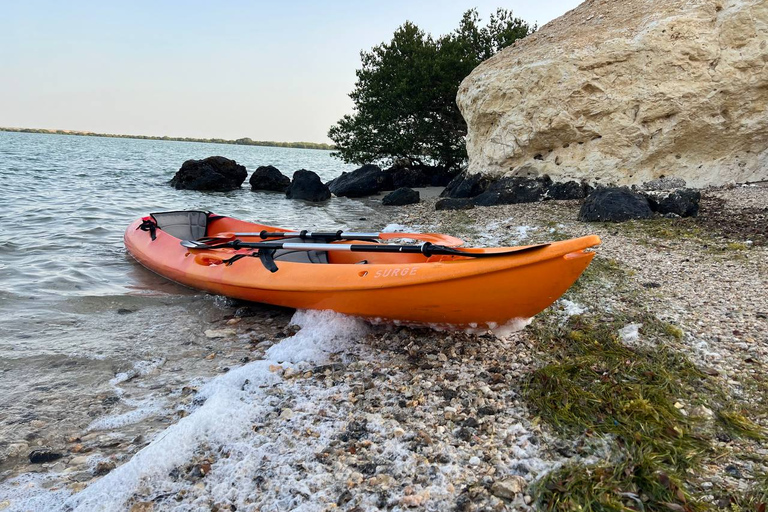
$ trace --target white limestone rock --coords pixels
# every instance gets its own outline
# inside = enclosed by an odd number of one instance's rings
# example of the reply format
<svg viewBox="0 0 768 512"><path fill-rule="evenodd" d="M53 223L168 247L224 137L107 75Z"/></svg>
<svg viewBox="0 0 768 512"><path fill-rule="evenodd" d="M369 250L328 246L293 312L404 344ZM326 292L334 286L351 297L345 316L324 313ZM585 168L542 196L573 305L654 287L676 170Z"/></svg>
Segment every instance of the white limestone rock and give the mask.
<svg viewBox="0 0 768 512"><path fill-rule="evenodd" d="M589 0L481 64L462 83L456 100L468 124L469 173L482 173L489 176L549 174L556 181L585 179L597 183L638 184L664 176L683 178L692 187L768 180L768 2L761 0Z"/></svg>

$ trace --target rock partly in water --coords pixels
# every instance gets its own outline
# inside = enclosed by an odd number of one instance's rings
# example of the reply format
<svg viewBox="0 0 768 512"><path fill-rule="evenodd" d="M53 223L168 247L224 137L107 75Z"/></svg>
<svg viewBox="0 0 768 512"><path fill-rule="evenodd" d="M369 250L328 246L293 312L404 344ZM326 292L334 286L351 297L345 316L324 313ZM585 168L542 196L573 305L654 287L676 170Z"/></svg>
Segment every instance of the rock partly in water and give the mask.
<svg viewBox="0 0 768 512"><path fill-rule="evenodd" d="M382 204L390 206L396 206L412 204L420 202L420 196L419 192L406 187L401 187L385 196L382 200Z"/></svg>
<svg viewBox="0 0 768 512"><path fill-rule="evenodd" d="M470 173L500 176L523 169L561 181L575 180L636 186L663 175L685 179L692 188L768 180L768 75L765 71L768 34L768 3L764 0L732 0L728 2L675 0L589 0L480 64L461 84L456 100L468 125L467 146Z"/></svg>
<svg viewBox="0 0 768 512"><path fill-rule="evenodd" d="M698 190L687 188L681 188L677 189L667 190L646 191L641 193L647 198L652 210L664 215L673 214L682 217L689 217L698 215L701 194Z"/></svg>
<svg viewBox="0 0 768 512"><path fill-rule="evenodd" d="M471 198L479 195L487 190L492 181L480 173L470 174L463 172L451 180L441 194L441 197L452 198Z"/></svg>
<svg viewBox="0 0 768 512"><path fill-rule="evenodd" d="M595 190L587 197L579 212L578 219L587 222L621 222L633 219L647 219L653 216L648 200L642 195L632 191L625 187L607 187Z"/></svg>
<svg viewBox="0 0 768 512"><path fill-rule="evenodd" d="M447 198L442 198L437 201L435 207L436 210L465 210L475 208L473 202L471 198L453 198L445 197Z"/></svg>
<svg viewBox="0 0 768 512"><path fill-rule="evenodd" d="M228 191L238 189L247 177L246 168L235 161L221 156L214 156L199 160L187 160L180 169L170 181L169 184L177 189L182 189L208 191Z"/></svg>
<svg viewBox="0 0 768 512"><path fill-rule="evenodd" d="M251 176L249 180L252 190L261 190L281 192L285 192L290 185L291 179L284 175L274 166L269 165L258 167Z"/></svg>
<svg viewBox="0 0 768 512"><path fill-rule="evenodd" d="M286 197L290 199L299 199L314 202L320 202L331 198L331 193L328 187L324 184L316 173L302 169L294 173L292 182L286 192Z"/></svg>
<svg viewBox="0 0 768 512"><path fill-rule="evenodd" d="M367 164L349 173L346 172L329 183L329 188L332 193L339 197L361 197L373 195L381 191L385 180L384 173L378 165Z"/></svg>

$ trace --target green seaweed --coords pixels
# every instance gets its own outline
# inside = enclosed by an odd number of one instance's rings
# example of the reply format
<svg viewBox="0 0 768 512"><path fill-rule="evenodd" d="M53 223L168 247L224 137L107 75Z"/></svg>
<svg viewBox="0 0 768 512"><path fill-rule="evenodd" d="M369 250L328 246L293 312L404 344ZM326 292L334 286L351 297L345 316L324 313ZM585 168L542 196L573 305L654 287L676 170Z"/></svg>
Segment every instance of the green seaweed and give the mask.
<svg viewBox="0 0 768 512"><path fill-rule="evenodd" d="M538 503L547 510L671 510L699 510L703 505L692 497L686 486L686 473L696 469L710 446L707 438L700 434L700 421L683 414L677 402L683 397L699 396L716 397L721 396L704 373L685 357L664 345L681 337L681 330L644 312L633 317L616 315L612 319L573 315L563 326L547 320L531 326L531 334L549 362L532 373L524 388L524 395L535 412L557 430L568 435L601 435L614 439L616 446L611 461L595 465L570 464L546 476L536 487ZM641 323L644 337L661 341L655 347L630 347L622 343L617 334L619 328L630 322Z"/></svg>

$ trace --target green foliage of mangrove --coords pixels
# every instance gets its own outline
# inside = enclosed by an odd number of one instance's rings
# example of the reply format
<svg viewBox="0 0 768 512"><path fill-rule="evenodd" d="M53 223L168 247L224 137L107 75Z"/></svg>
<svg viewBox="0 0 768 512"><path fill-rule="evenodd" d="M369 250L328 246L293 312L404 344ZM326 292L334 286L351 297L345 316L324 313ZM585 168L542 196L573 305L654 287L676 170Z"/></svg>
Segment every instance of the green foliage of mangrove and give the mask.
<svg viewBox="0 0 768 512"><path fill-rule="evenodd" d="M466 159L465 139L467 126L456 104L456 97L460 83L481 62L535 30L521 19L513 17L510 11L499 9L491 16L487 27L480 26L478 13L474 9L466 12L456 30L446 35L434 38L409 21L398 28L390 42L381 44L361 54L362 67L356 71L357 82L350 96L354 103L354 113L343 117L327 134L335 142L338 156L347 162L362 163L406 158L419 163L430 163L449 168L456 167Z"/></svg>

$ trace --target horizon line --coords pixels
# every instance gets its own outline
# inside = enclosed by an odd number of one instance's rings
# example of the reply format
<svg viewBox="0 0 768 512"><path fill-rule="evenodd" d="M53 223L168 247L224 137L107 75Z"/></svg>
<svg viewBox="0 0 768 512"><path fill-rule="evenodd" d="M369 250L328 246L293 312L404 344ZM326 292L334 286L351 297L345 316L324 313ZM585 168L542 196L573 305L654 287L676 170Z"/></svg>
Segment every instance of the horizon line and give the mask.
<svg viewBox="0 0 768 512"><path fill-rule="evenodd" d="M187 142L210 143L241 145L249 145L267 147L281 147L305 149L333 150L337 148L332 144L305 141L288 142L284 141L257 141L247 137L235 139L207 138L182 137L147 135L115 134L76 130L71 130L40 128L0 127L0 132L27 133L36 133L60 135L85 136L134 139L139 140L154 140Z"/></svg>

